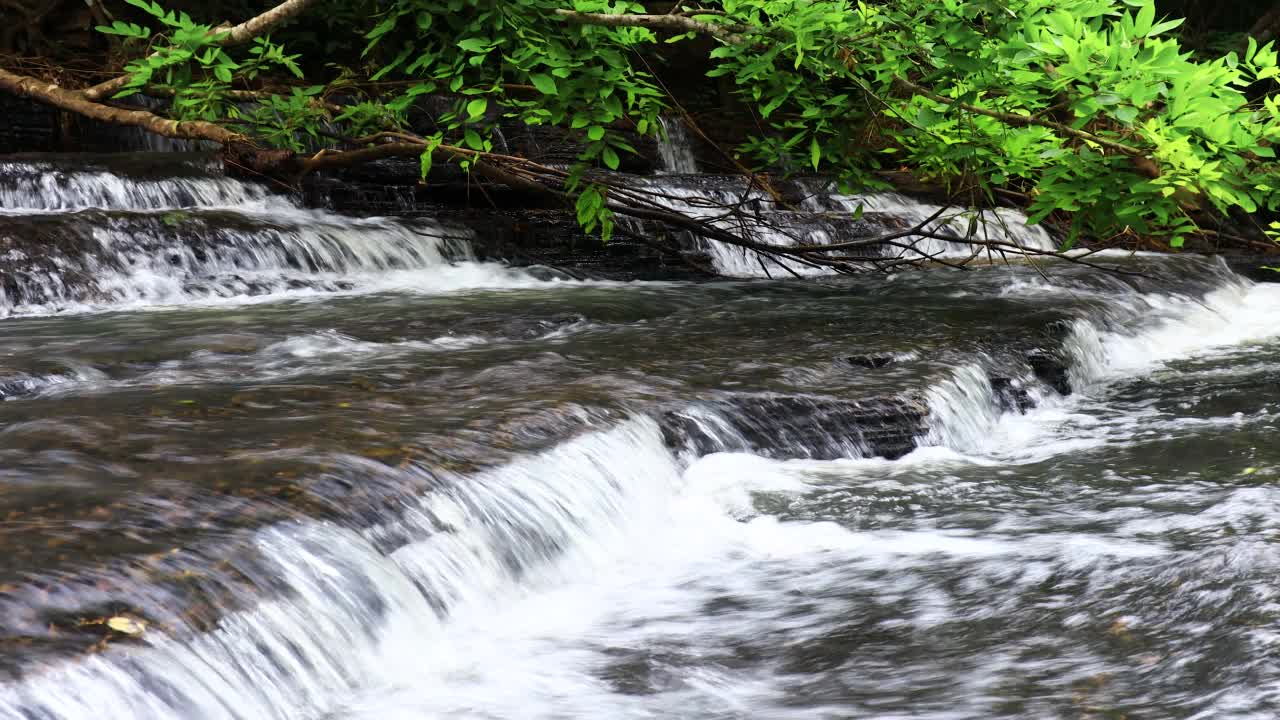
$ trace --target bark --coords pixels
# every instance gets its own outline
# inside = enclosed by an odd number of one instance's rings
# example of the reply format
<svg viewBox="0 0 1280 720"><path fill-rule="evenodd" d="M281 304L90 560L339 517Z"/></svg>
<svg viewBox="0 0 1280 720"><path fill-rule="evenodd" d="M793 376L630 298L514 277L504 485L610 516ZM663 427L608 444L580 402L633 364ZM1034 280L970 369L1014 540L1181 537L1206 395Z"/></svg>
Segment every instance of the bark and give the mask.
<svg viewBox="0 0 1280 720"><path fill-rule="evenodd" d="M248 42L270 30L276 26L299 15L313 4L315 0L286 0L271 9L238 25L218 28L219 31L228 33L218 43L223 46L231 46ZM84 97L94 101L109 97L124 88L129 83L129 75L123 75L83 90Z"/></svg>

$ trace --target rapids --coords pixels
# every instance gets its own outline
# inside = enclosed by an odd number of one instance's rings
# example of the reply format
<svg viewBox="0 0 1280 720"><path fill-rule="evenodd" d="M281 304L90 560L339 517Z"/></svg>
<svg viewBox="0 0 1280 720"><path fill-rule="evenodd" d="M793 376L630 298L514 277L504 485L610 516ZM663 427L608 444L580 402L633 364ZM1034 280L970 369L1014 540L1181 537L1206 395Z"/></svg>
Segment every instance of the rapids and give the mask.
<svg viewBox="0 0 1280 720"><path fill-rule="evenodd" d="M38 720L516 718L1275 718L1280 712L1278 553L1280 452L1274 442L1280 405L1280 285L1252 284L1211 258L1146 256L1104 258L1143 276L1107 275L1065 263L797 280L754 278L715 283L570 281L475 258L468 231L431 219L352 218L304 208L271 189L219 176L192 154L162 172L54 158L0 163L0 718ZM845 226L858 204L911 221L933 210L900 196L848 198L815 189L809 201L833 214L809 236ZM1051 240L1004 210L987 223L1028 245ZM664 189L697 189L674 154ZM727 254L716 262L761 277L758 258ZM131 617L146 629L131 636L104 625L107 617Z"/></svg>

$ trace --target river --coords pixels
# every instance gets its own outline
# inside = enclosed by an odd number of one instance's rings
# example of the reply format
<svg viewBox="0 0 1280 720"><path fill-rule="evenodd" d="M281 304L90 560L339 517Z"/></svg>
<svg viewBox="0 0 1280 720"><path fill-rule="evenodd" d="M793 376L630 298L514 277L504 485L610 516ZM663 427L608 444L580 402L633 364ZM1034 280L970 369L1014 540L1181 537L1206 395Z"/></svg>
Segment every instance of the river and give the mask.
<svg viewBox="0 0 1280 720"><path fill-rule="evenodd" d="M1280 402L1280 285L1252 284L1212 258L1135 255L1100 260L1138 277L1049 262L879 275L693 283L571 280L472 257L467 232L441 221L350 218L302 208L265 188L218 176L199 158L176 159L160 179L77 159L75 167L26 159L0 165L0 718L30 719L815 718L1273 718L1280 714L1280 553L1280 450L1275 443ZM127 617L126 633L104 623Z"/></svg>

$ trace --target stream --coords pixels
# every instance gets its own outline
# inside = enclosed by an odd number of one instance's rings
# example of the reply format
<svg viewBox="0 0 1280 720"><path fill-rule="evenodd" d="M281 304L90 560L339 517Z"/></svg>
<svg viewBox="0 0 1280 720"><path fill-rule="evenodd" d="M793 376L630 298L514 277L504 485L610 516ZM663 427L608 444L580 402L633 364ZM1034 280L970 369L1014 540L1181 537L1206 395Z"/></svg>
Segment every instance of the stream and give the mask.
<svg viewBox="0 0 1280 720"><path fill-rule="evenodd" d="M735 279L703 283L583 280L476 258L468 230L437 219L346 218L222 175L200 154L167 154L162 167L126 158L25 158L0 161L0 716L36 720L231 719L397 720L401 719L1274 718L1280 715L1280 446L1280 284L1252 284L1211 257L1107 254L1098 262L1141 275L1109 274L1066 262L993 262L970 270L792 278L734 250L712 258ZM858 199L814 193L823 209L849 213L858 203L913 219L933 209L897 195ZM992 224L1028 244L1052 242L1011 210ZM696 183L677 174L650 178L676 197ZM110 628L108 618L129 618L129 633Z"/></svg>

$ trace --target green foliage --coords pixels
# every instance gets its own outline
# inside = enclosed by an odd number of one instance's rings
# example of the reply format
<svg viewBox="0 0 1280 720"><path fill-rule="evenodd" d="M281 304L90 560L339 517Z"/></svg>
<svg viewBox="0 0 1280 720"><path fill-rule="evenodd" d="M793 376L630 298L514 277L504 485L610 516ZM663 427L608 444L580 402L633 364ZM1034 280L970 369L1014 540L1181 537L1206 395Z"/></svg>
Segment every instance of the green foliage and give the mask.
<svg viewBox="0 0 1280 720"><path fill-rule="evenodd" d="M645 14L645 6L625 0L393 0L358 6L372 10L351 67L336 68L326 84L275 92L248 106L230 101L231 90L280 73L302 78L300 58L267 39L234 51L222 46L220 31L147 0L127 0L155 20L156 30L119 22L99 29L133 43L149 40L152 53L130 64L127 94L155 84L174 91L174 116L231 123L273 144L298 150L320 144L331 126L350 136L408 128L408 115L428 98L448 98L449 110L436 114L421 168L425 177L438 147L455 148L464 168L493 149L492 130L501 119L561 126L581 140L582 153L566 182L583 227L609 235L614 225L606 188L590 179L593 169L617 170L633 151L618 128L655 136L666 99L646 62L660 44L712 36L705 74L727 83L758 117L761 129L739 149L759 166L828 172L845 187L878 187L876 169L901 165L929 178L987 191L1003 186L1029 195L1033 219L1069 216L1074 237L1129 232L1166 236L1176 248L1195 227L1192 217L1201 210L1257 212L1280 210L1280 176L1273 148L1280 139L1279 63L1272 43L1203 61L1184 49L1173 35L1182 21L1159 17L1152 0L896 0L890 4L841 0L716 0L682 11L690 32L612 26L563 17L564 8L601 15ZM317 100L337 89L346 93L340 112Z"/></svg>
<svg viewBox="0 0 1280 720"><path fill-rule="evenodd" d="M753 139L744 149L765 160L805 153L804 162L858 183L882 162L898 163L937 178L1019 188L1033 196L1032 217L1039 220L1056 211L1071 212L1074 232L1105 236L1126 230L1169 236L1176 247L1193 227L1187 211L1201 207L1250 212L1280 206L1280 183L1273 146L1280 137L1280 108L1273 96L1253 103L1246 89L1280 75L1275 48L1252 43L1242 58L1233 53L1213 61L1197 62L1169 35L1182 21L1158 19L1152 0L903 0L895 3L850 5L841 1L727 0L719 4L726 14L699 17L705 21L753 28L751 41L717 48L711 55L719 61L710 75L732 77L741 96L756 104L775 132ZM856 151L870 129L884 146L879 154ZM904 80L926 92L903 92Z"/></svg>
<svg viewBox="0 0 1280 720"><path fill-rule="evenodd" d="M111 28L99 27L100 31L133 39L152 39L150 53L125 65L130 80L114 97L126 97L147 90L169 91L173 93L172 114L176 119L214 121L253 128L268 142L287 147L300 148L293 131L305 126L314 134L315 126L304 121L304 103L298 102L315 95L324 88L291 89L287 95L270 95L246 112L228 97L234 83L252 81L262 75L283 70L299 80L303 75L295 55L287 55L282 46L271 42L269 38L256 38L238 59L220 45L228 33L210 25L196 22L186 13L166 10L157 2L145 0L125 0L141 10L162 26L156 31L117 20Z"/></svg>
<svg viewBox="0 0 1280 720"><path fill-rule="evenodd" d="M626 123L644 132L657 133L657 115L664 109L663 94L648 73L633 66L634 50L657 40L651 31L635 28L610 28L573 25L557 20L554 14L563 4L546 0L495 3L490 0L397 0L386 5L375 25L366 34L365 56L382 58L371 79L404 79L404 89L384 102L402 116L419 96L447 93L454 98L452 110L435 118L447 143L486 153L492 150L490 135L500 115L531 125L551 124L567 127L583 142L576 179L587 166L618 170L622 154L636 152L613 128ZM578 197L577 214L585 229L612 233L612 214L605 205L603 191L589 185ZM589 1L577 3L579 10L609 12L644 11L637 3Z"/></svg>

